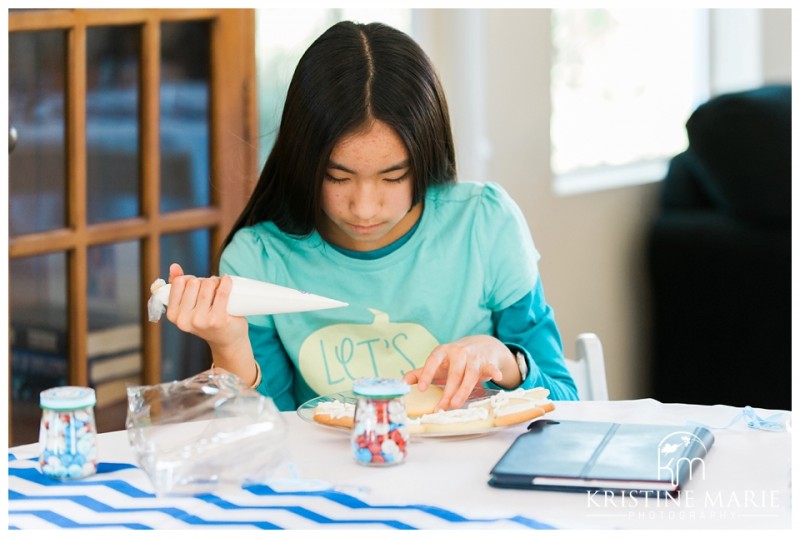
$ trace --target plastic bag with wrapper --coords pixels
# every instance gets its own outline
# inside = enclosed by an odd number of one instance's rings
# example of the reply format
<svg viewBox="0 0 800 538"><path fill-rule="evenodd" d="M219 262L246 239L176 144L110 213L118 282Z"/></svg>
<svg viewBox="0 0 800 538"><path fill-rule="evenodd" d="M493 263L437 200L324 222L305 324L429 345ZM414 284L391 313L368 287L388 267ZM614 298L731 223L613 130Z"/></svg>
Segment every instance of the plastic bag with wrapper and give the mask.
<svg viewBox="0 0 800 538"><path fill-rule="evenodd" d="M157 495L193 495L210 492L222 487L264 483L285 458L286 423L271 399L246 386L238 377L220 368L215 368L180 381L128 388L128 411L126 427L130 444L141 467L152 481Z"/></svg>

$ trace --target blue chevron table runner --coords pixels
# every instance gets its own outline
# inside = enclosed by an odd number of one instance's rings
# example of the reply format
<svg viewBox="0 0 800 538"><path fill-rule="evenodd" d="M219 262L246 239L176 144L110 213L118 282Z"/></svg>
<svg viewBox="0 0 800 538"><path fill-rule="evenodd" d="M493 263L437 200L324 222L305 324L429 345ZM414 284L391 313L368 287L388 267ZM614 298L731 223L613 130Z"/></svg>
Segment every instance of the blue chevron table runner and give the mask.
<svg viewBox="0 0 800 538"><path fill-rule="evenodd" d="M8 471L8 529L91 528L157 529L210 528L241 529L333 529L337 528L380 529L482 529L487 528L548 529L553 527L528 517L478 518L432 505L392 505L370 503L357 494L310 482L307 490L280 490L274 485L256 485L189 497L157 497L146 474L134 465L123 463L99 463L97 475L82 480L63 482L49 478L38 471L36 459L19 459L9 452Z"/></svg>

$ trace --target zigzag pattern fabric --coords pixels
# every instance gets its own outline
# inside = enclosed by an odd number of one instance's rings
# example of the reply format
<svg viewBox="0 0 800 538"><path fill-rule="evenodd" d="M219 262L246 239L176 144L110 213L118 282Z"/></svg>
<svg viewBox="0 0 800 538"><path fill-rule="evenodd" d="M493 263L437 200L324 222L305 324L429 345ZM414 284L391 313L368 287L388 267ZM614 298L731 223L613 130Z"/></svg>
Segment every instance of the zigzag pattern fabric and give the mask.
<svg viewBox="0 0 800 538"><path fill-rule="evenodd" d="M43 475L38 469L36 459L18 459L9 453L8 472L8 513L9 529L93 528L158 529L212 528L225 529L471 529L548 529L553 527L526 517L490 518L471 518L444 508L428 505L389 505L371 504L358 497L321 483L315 489L313 481L307 490L279 491L276 486L256 485L223 492L186 497L156 497L145 473L134 465L119 463L99 463L97 475L84 480L61 482Z"/></svg>

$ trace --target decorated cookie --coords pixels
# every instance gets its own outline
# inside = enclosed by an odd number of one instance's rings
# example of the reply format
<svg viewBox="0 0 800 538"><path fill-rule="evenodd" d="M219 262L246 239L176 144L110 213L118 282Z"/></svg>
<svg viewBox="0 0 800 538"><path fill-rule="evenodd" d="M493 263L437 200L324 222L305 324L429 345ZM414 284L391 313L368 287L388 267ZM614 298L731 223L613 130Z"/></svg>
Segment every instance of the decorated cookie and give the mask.
<svg viewBox="0 0 800 538"><path fill-rule="evenodd" d="M313 420L322 424L347 428L352 428L354 424L355 404L338 401L328 401L319 403L314 410Z"/></svg>
<svg viewBox="0 0 800 538"><path fill-rule="evenodd" d="M474 408L454 409L427 414L420 417L420 421L426 433L466 433L490 429L493 425L493 419L487 409L482 407Z"/></svg>
<svg viewBox="0 0 800 538"><path fill-rule="evenodd" d="M405 400L406 412L409 417L418 417L427 414L433 413L444 392L441 386L430 384L425 391L419 391L417 384L411 385L409 393L404 396Z"/></svg>

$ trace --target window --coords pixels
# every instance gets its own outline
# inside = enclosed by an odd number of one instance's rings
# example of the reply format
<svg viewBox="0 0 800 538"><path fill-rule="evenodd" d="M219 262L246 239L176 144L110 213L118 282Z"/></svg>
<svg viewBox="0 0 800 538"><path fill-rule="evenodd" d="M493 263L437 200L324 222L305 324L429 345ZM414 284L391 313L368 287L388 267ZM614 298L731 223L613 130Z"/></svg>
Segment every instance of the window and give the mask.
<svg viewBox="0 0 800 538"><path fill-rule="evenodd" d="M708 39L705 30L706 10L678 9L553 9L552 14L553 59L551 86L552 107L551 126L552 151L551 162L557 195L657 180L664 176L669 157L686 148L685 122L693 110L708 94Z"/></svg>

